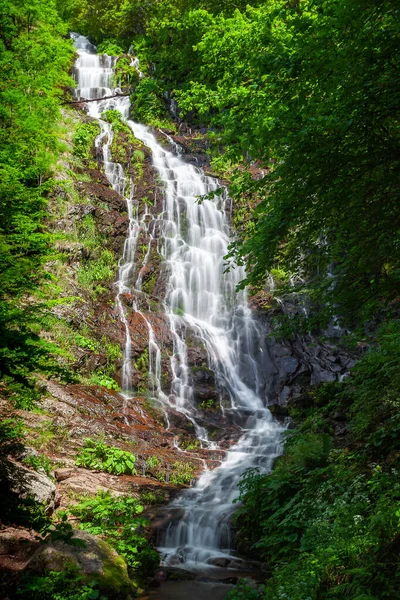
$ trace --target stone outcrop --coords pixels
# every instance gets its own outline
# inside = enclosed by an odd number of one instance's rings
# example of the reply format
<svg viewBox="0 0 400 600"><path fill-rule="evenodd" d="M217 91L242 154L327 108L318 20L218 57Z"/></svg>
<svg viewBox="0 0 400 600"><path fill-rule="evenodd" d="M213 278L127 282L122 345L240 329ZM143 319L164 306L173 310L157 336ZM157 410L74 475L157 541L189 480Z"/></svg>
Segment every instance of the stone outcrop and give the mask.
<svg viewBox="0 0 400 600"><path fill-rule="evenodd" d="M55 506L56 486L46 474L32 470L8 457L1 456L0 459L0 483L10 491L16 498L20 498L25 500L32 499L36 502L45 506L48 513L52 512Z"/></svg>

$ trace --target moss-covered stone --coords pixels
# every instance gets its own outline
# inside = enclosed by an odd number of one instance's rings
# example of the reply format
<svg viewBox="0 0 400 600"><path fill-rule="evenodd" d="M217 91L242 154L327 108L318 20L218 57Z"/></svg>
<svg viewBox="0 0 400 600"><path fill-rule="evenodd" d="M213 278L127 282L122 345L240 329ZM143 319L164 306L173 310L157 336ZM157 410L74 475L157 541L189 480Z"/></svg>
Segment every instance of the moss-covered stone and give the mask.
<svg viewBox="0 0 400 600"><path fill-rule="evenodd" d="M115 550L104 541L84 531L75 530L73 539L83 541L84 547L59 540L44 542L35 553L24 570L28 573L42 575L54 571L64 571L67 563L73 566L89 581L96 581L100 591L113 600L129 600L134 598L136 594L136 587L128 575L127 566L123 558L118 555Z"/></svg>

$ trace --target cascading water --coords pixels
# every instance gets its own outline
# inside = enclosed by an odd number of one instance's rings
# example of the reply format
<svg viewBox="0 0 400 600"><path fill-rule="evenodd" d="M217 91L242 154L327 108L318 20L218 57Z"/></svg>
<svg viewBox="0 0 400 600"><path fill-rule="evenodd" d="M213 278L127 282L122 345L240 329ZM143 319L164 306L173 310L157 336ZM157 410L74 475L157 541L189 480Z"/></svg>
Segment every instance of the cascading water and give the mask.
<svg viewBox="0 0 400 600"><path fill-rule="evenodd" d="M222 195L199 202L198 198L216 191L218 183L215 179L205 176L201 170L184 162L175 148L175 153L165 150L148 128L129 120L129 100L126 96L88 103L89 114L99 120L101 131L95 145L102 147L105 172L113 188L126 197L130 222L117 284L117 307L126 332L122 387L127 397L133 392L131 361L131 341L128 323L121 295L141 288L140 268L133 263L139 231L147 228L148 218L139 217L132 182L127 182L122 167L111 161L110 152L112 137L112 127L101 119L101 113L111 108L119 110L136 136L152 151L154 167L165 186L163 211L161 215L163 242L161 250L169 276L164 305L174 345L171 361L172 381L170 390L163 390L160 382L161 354L151 323L143 315L149 330L149 358L155 396L166 408L170 407L186 416L193 424L203 447L216 447L209 441L206 429L198 423L198 410L194 401L186 338L188 329L200 339L207 350L210 368L216 373L222 412L231 414L241 426L243 432L238 442L228 450L226 460L213 471L206 470L193 488L184 492L171 506L180 510L181 519L172 521L159 536L159 548L166 563L196 568L212 565L223 557L232 557L232 546L230 522L234 506L232 502L238 495L238 481L247 468L256 467L267 473L275 457L280 454L282 427L275 422L267 408L260 370L263 360L259 334L244 292L236 293L236 286L244 276L243 269L233 266L227 273L224 257L227 253L229 241L229 227L226 215L227 198ZM95 48L82 36L72 34L79 56L75 69L78 87L75 97L89 99L114 95L112 77L115 58L95 55Z"/></svg>

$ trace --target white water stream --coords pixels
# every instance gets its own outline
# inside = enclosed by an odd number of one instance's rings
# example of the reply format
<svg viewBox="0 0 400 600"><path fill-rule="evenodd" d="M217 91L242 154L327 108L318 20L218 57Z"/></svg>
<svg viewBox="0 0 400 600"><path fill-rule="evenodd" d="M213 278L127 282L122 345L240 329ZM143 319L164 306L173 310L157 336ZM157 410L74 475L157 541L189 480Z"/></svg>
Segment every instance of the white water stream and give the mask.
<svg viewBox="0 0 400 600"><path fill-rule="evenodd" d="M101 119L102 112L109 109L119 110L135 135L152 151L154 167L165 187L163 213L151 218L162 222L163 236L160 249L168 271L168 282L164 304L174 344L174 350L170 359L173 378L170 390L163 389L161 382L161 352L150 321L141 313L149 328L149 364L154 396L166 409L170 407L186 416L193 424L203 447L213 448L216 444L209 441L206 429L198 423L198 409L194 401L186 338L188 329L201 339L208 353L209 367L215 371L220 397L225 400L220 410L234 412L242 426L242 434L238 442L228 450L226 460L213 471L206 470L192 489L186 491L170 505L181 513L181 518L171 521L159 537L159 547L165 563L194 568L210 567L220 557L232 557L231 518L234 508L233 501L238 495L238 483L246 468L259 467L263 473L270 471L273 461L281 452L281 436L283 429L272 417L266 406L268 399L263 397L260 367L262 360L257 325L247 304L245 292L235 293L236 285L245 277L242 268L232 267L227 273L224 257L227 253L230 232L226 212L227 199L224 195L199 203L198 198L219 188L216 179L205 176L201 170L183 161L176 146L174 153L163 148L148 128L129 120L130 101L126 96L87 103L89 114L99 120L101 131L95 145L102 150L105 172L112 187L126 198L130 223L118 276L116 302L126 333L122 383L123 391L127 398L133 395L131 340L127 318L121 295L141 289L140 265L133 264L139 232L144 230L152 243L148 214L139 216L133 181L128 182L121 166L113 162L110 153L112 134L111 125ZM96 55L94 47L82 36L72 34L79 56L75 68L77 85L76 98L90 99L113 95L112 80L116 58Z"/></svg>

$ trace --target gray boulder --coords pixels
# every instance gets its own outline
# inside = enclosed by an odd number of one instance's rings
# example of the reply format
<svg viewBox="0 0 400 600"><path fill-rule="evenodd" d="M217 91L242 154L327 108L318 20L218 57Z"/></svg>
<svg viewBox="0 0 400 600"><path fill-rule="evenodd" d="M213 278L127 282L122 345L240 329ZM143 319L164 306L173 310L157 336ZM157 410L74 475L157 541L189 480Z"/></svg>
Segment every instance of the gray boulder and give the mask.
<svg viewBox="0 0 400 600"><path fill-rule="evenodd" d="M32 498L37 502L45 505L49 514L53 511L55 506L56 486L46 474L31 470L23 465L18 463L7 457L0 457L0 482L7 485L10 491L23 499Z"/></svg>

